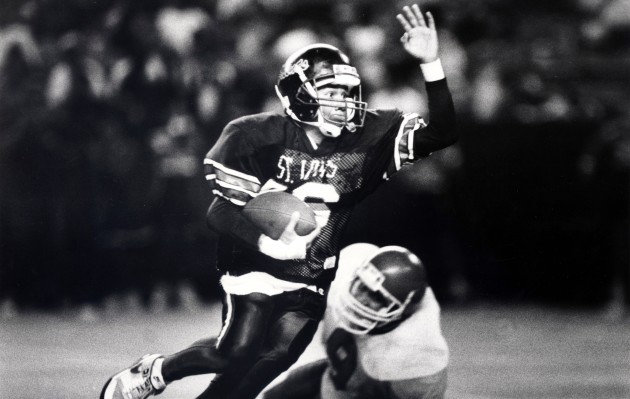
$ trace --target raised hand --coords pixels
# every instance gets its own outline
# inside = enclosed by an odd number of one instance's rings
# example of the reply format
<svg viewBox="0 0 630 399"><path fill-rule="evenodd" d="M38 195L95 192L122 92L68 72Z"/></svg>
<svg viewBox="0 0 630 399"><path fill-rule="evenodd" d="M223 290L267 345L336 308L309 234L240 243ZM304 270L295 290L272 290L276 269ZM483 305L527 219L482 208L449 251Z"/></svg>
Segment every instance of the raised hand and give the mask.
<svg viewBox="0 0 630 399"><path fill-rule="evenodd" d="M409 54L418 59L422 63L428 63L434 61L438 58L438 42L436 29L434 19L430 12L426 12L426 20L417 4L414 4L410 7L407 6L403 7L402 13L396 15L397 20L399 21L405 31L401 39L404 48Z"/></svg>

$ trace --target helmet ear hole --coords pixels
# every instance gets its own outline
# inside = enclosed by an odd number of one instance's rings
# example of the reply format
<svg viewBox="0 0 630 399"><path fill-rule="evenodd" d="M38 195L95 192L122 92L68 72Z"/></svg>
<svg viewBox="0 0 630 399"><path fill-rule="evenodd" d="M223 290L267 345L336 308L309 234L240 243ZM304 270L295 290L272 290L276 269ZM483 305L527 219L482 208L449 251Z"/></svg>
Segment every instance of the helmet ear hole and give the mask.
<svg viewBox="0 0 630 399"><path fill-rule="evenodd" d="M311 121L315 119L317 113L318 107L316 99L309 95L303 87L303 81L297 73L292 73L286 75L278 81L277 87L286 112L295 119L302 121Z"/></svg>
<svg viewBox="0 0 630 399"><path fill-rule="evenodd" d="M317 100L312 97L302 86L297 92L295 97L297 101L294 107L296 110L296 114L304 121L312 121L316 119L317 113L319 106Z"/></svg>

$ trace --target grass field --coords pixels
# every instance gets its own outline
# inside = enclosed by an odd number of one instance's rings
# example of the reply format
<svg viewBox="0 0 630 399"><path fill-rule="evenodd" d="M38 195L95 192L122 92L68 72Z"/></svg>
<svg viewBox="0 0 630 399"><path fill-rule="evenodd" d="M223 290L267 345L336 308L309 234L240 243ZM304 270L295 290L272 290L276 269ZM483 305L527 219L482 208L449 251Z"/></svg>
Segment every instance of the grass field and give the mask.
<svg viewBox="0 0 630 399"><path fill-rule="evenodd" d="M497 399L519 398L616 399L630 399L630 318L611 320L599 312L579 310L572 311L546 308L474 305L469 307L448 307L443 310L443 329L451 349L448 398ZM23 314L0 322L0 399L59 399L97 398L103 383L110 375L126 366L144 353L154 352L171 353L186 346L200 337L218 334L220 305L214 303L195 311L151 314L141 312L105 316L89 321L77 318L72 312L55 314ZM192 398L204 389L209 376L198 376L174 383L159 397L163 399ZM308 348L300 362L320 356L318 348Z"/></svg>

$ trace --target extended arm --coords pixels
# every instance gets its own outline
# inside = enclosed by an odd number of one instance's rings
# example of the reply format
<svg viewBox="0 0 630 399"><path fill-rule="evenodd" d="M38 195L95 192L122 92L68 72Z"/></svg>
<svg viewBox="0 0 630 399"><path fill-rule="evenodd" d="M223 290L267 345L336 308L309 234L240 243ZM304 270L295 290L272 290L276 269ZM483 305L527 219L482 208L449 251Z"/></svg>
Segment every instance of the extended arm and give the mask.
<svg viewBox="0 0 630 399"><path fill-rule="evenodd" d="M403 13L397 15L397 19L401 24L405 32L400 39L407 53L418 60L425 80L429 107L429 125L414 137L414 145L416 153L421 156L425 156L432 152L446 147L454 143L458 137L456 127L454 106L438 54L439 44L434 19L430 12L426 12L426 19L416 4L411 7L403 7Z"/></svg>

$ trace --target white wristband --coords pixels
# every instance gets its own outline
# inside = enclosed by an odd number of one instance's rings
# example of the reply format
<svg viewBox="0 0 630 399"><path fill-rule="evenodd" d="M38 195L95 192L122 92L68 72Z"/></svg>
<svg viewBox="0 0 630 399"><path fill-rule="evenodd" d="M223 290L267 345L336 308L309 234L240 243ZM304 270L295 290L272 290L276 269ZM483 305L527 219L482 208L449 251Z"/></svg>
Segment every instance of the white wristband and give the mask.
<svg viewBox="0 0 630 399"><path fill-rule="evenodd" d="M267 251L271 241L273 241L271 238L263 234L262 233L259 237L257 244L258 244L258 250L263 253L267 253L264 251Z"/></svg>
<svg viewBox="0 0 630 399"><path fill-rule="evenodd" d="M439 58L434 61L428 63L420 64L420 66L425 82L431 82L443 79L445 78L445 76L440 59Z"/></svg>

